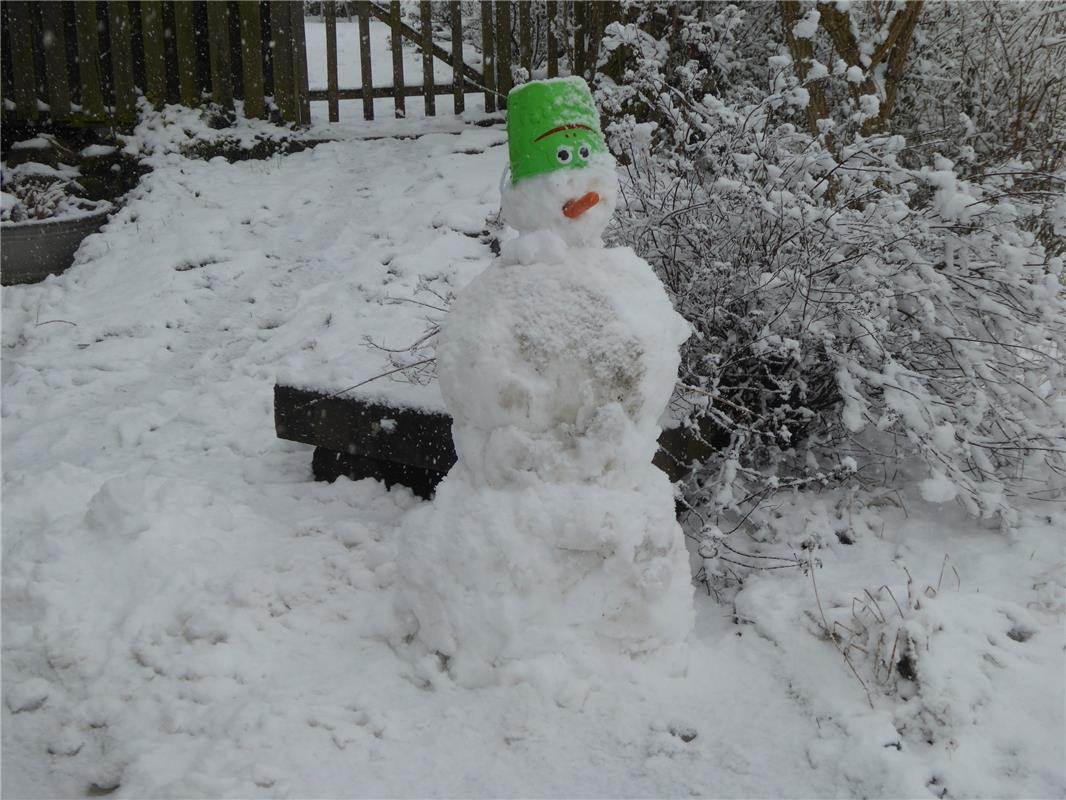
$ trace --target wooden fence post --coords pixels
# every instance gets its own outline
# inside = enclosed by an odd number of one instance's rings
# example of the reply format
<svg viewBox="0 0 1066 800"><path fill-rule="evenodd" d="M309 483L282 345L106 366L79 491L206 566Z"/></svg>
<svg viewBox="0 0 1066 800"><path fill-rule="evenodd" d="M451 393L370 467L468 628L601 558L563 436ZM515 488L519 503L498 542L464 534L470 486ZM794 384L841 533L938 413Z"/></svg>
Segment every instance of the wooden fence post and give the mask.
<svg viewBox="0 0 1066 800"><path fill-rule="evenodd" d="M558 76L558 42L556 29L558 12L558 0L547 0L546 8L547 32L547 74L550 79Z"/></svg>
<svg viewBox="0 0 1066 800"><path fill-rule="evenodd" d="M510 5L509 0L498 0L495 4L496 16L496 52L497 74L498 106L502 109L506 109L506 98L512 86L511 63L510 18Z"/></svg>
<svg viewBox="0 0 1066 800"><path fill-rule="evenodd" d="M461 9L459 1L450 2L451 31L452 43L453 98L453 112L458 115L465 111L465 87L463 48Z"/></svg>
<svg viewBox="0 0 1066 800"><path fill-rule="evenodd" d="M526 72L526 81L532 80L532 43L531 20L531 0L518 0L519 20L520 65Z"/></svg>
<svg viewBox="0 0 1066 800"><path fill-rule="evenodd" d="M297 118L293 76L291 37L291 21L287 0L271 0L270 5L271 35L272 42L274 101L283 119L287 122L294 122Z"/></svg>
<svg viewBox="0 0 1066 800"><path fill-rule="evenodd" d="M431 15L432 11L430 0L420 0L420 14L422 41L422 60L424 105L426 116L435 116L435 90L433 54L433 36Z"/></svg>
<svg viewBox="0 0 1066 800"><path fill-rule="evenodd" d="M404 118L406 114L405 108L403 50L403 39L401 29L401 8L399 0L392 0L390 4L391 36L391 45L393 80L393 95L396 118Z"/></svg>
<svg viewBox="0 0 1066 800"><path fill-rule="evenodd" d="M605 15L608 4L604 2L596 2L589 5L589 33L587 50L585 56L585 77L591 80L595 77L598 61L599 49L605 26Z"/></svg>
<svg viewBox="0 0 1066 800"><path fill-rule="evenodd" d="M146 93L149 100L158 109L166 102L165 45L164 36L162 3L158 0L141 0L141 18L142 42L146 75Z"/></svg>
<svg viewBox="0 0 1066 800"><path fill-rule="evenodd" d="M339 118L337 49L336 6L335 0L326 0L324 6L325 18L327 76L328 110L329 122L337 122Z"/></svg>
<svg viewBox="0 0 1066 800"><path fill-rule="evenodd" d="M573 75L583 76L585 69L585 39L587 27L587 3L582 0L573 0L573 45L571 63L571 71Z"/></svg>
<svg viewBox="0 0 1066 800"><path fill-rule="evenodd" d="M224 2L207 2L207 11L209 50L211 73L212 100L227 110L233 107L233 95L231 71L228 4Z"/></svg>
<svg viewBox="0 0 1066 800"><path fill-rule="evenodd" d="M493 9L491 2L481 2L482 67L485 95L485 111L490 113L496 111L496 90L495 75L496 71L494 50Z"/></svg>
<svg viewBox="0 0 1066 800"><path fill-rule="evenodd" d="M294 2L289 4L291 15L291 25L292 35L291 46L294 87L294 106L296 113L296 123L301 124L310 124L310 105L307 66L306 43L306 36L303 12L304 7L302 2Z"/></svg>
<svg viewBox="0 0 1066 800"><path fill-rule="evenodd" d="M194 106L199 102L199 86L197 70L197 56L195 40L194 6L187 2L175 2L173 6L175 26L175 42L177 55L180 96L183 105Z"/></svg>
<svg viewBox="0 0 1066 800"><path fill-rule="evenodd" d="M34 63L34 36L31 4L25 0L12 0L8 6L10 17L9 39L11 47L13 68L12 73L16 110L20 118L35 121L38 117L38 101L36 93L36 73Z"/></svg>
<svg viewBox="0 0 1066 800"><path fill-rule="evenodd" d="M369 28L369 0L360 0L358 7L358 17L360 48L362 94L364 120L374 120L374 106L371 51L371 44Z"/></svg>
<svg viewBox="0 0 1066 800"><path fill-rule="evenodd" d="M67 120L71 114L71 97L67 65L67 50L63 6L55 1L41 4L42 24L42 34L41 41L45 59L44 63L50 110L51 120Z"/></svg>
<svg viewBox="0 0 1066 800"><path fill-rule="evenodd" d="M99 70L99 52L97 8L95 0L86 0L75 4L75 14L77 33L78 70L83 113L87 120L103 121L106 117Z"/></svg>
<svg viewBox="0 0 1066 800"><path fill-rule="evenodd" d="M260 15L260 5L258 0L240 0L240 28L243 45L242 63L244 92L244 113L249 118L265 118L266 114L265 108L262 41L262 27Z"/></svg>
<svg viewBox="0 0 1066 800"><path fill-rule="evenodd" d="M133 34L128 3L124 0L108 0L107 5L108 14L113 87L115 99L114 117L117 122L126 123L133 122L136 118L136 94L133 72L132 44Z"/></svg>

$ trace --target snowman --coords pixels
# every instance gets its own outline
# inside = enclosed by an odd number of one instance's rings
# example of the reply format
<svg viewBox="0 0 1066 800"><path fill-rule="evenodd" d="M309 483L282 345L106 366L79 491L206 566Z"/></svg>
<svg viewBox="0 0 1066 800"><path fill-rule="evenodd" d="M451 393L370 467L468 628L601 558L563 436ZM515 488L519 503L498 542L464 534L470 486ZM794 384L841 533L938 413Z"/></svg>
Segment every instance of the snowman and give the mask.
<svg viewBox="0 0 1066 800"><path fill-rule="evenodd" d="M689 564L668 478L651 463L679 365L678 347L690 334L649 265L627 248L605 248L600 237L612 215L617 192L616 168L604 141L592 96L583 79L573 77L531 82L515 88L508 97L509 181L502 189L504 218L520 235L504 244L500 257L460 292L442 325L437 352L440 389L451 416L458 461L439 486L433 501L411 511L400 525L398 566L409 577L397 595L408 647L424 680L444 672L465 687L520 680L556 687L578 685L560 674L592 681L596 672L655 661L683 671L693 615Z"/></svg>

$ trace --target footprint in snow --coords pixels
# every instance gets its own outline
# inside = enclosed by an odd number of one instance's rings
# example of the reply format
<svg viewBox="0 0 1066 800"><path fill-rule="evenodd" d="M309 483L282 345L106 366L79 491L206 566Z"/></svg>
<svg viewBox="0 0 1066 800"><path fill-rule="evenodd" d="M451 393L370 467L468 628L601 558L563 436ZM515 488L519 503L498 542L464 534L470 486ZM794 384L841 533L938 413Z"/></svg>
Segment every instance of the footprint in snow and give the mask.
<svg viewBox="0 0 1066 800"><path fill-rule="evenodd" d="M14 713L32 712L41 708L48 700L51 690L51 684L42 678L32 678L12 686L6 693L6 702L10 710Z"/></svg>

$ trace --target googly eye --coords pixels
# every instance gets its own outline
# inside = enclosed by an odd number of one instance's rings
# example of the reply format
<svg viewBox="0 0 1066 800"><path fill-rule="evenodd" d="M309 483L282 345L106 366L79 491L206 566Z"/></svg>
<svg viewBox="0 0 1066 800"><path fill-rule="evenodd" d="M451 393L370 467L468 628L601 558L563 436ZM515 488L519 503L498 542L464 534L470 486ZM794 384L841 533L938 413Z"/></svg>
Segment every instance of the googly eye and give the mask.
<svg viewBox="0 0 1066 800"><path fill-rule="evenodd" d="M581 160L587 160L590 156L590 147L586 144L582 144L578 150L578 154Z"/></svg>
<svg viewBox="0 0 1066 800"><path fill-rule="evenodd" d="M558 161L562 164L566 164L570 162L572 158L572 152L570 147L562 146L557 151L556 156Z"/></svg>

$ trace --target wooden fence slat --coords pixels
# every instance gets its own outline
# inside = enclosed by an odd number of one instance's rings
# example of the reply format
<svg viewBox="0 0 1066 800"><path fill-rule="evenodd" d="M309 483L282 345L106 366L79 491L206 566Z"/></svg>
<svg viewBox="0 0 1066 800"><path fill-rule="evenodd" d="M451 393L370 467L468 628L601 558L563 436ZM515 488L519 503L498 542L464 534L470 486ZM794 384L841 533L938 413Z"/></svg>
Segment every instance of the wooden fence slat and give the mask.
<svg viewBox="0 0 1066 800"><path fill-rule="evenodd" d="M496 111L494 37L493 32L493 10L491 2L482 2L480 6L481 10L483 77L485 96L485 111L490 113Z"/></svg>
<svg viewBox="0 0 1066 800"><path fill-rule="evenodd" d="M304 2L294 2L289 4L291 15L292 45L292 56L295 104L297 115L296 120L298 124L310 124L309 80L307 70L306 41L304 19Z"/></svg>
<svg viewBox="0 0 1066 800"><path fill-rule="evenodd" d="M587 50L585 54L585 70L589 79L594 76L597 68L599 51L605 25L605 12L608 4L596 2L589 5L589 33Z"/></svg>
<svg viewBox="0 0 1066 800"><path fill-rule="evenodd" d="M328 106L329 122L339 122L339 99L337 95L338 89L337 44L336 9L336 0L326 0L324 8L326 41L327 80Z"/></svg>
<svg viewBox="0 0 1066 800"><path fill-rule="evenodd" d="M270 7L274 96L274 101L283 119L289 122L295 121L297 117L293 75L291 31L291 15L286 0L271 0Z"/></svg>
<svg viewBox="0 0 1066 800"><path fill-rule="evenodd" d="M402 118L406 116L405 107L405 95L401 90L405 85L402 47L403 43L403 35L400 27L401 17L401 8L399 0L392 0L390 4L391 42L393 81L393 87L397 90L394 97L395 118Z"/></svg>
<svg viewBox="0 0 1066 800"><path fill-rule="evenodd" d="M41 44L45 59L45 72L51 120L67 120L71 114L71 96L67 60L67 50L63 6L55 1L41 4L42 24Z"/></svg>
<svg viewBox="0 0 1066 800"><path fill-rule="evenodd" d="M519 20L520 62L522 68L526 70L526 80L532 79L532 43L531 20L531 0L518 0Z"/></svg>
<svg viewBox="0 0 1066 800"><path fill-rule="evenodd" d="M199 92L197 68L197 56L195 38L194 5L190 2L174 2L173 7L175 30L175 42L178 66L179 91L182 105L195 106L199 100Z"/></svg>
<svg viewBox="0 0 1066 800"><path fill-rule="evenodd" d="M166 101L165 47L162 3L158 0L141 0L141 16L142 44L144 55L147 88L146 93L150 102L158 108Z"/></svg>
<svg viewBox="0 0 1066 800"><path fill-rule="evenodd" d="M432 8L429 0L420 0L420 15L422 39L422 60L423 82L425 112L426 116L435 116L434 70L432 18Z"/></svg>
<svg viewBox="0 0 1066 800"><path fill-rule="evenodd" d="M233 93L231 69L228 2L207 2L208 36L212 94L213 101L226 109L233 108Z"/></svg>
<svg viewBox="0 0 1066 800"><path fill-rule="evenodd" d="M264 84L262 42L262 26L260 16L260 5L258 0L239 0L241 38L243 43L242 68L244 91L244 112L246 117L255 118L265 118Z"/></svg>
<svg viewBox="0 0 1066 800"><path fill-rule="evenodd" d="M511 61L510 14L510 0L498 0L495 4L496 18L496 50L498 105L500 109L506 109L506 98L512 86Z"/></svg>
<svg viewBox="0 0 1066 800"><path fill-rule="evenodd" d="M369 30L370 4L368 0L360 0L358 7L358 17L360 48L361 76L364 119L369 120L374 120L374 105L370 35Z"/></svg>
<svg viewBox="0 0 1066 800"><path fill-rule="evenodd" d="M132 48L133 31L128 3L124 0L110 0L107 4L109 27L113 90L115 98L114 117L117 122L128 123L136 119L136 91L134 83Z"/></svg>
<svg viewBox="0 0 1066 800"><path fill-rule="evenodd" d="M566 58L567 70L570 75L574 74L574 63L573 40L569 34L574 23L574 0L560 0L559 8L561 23L557 30L557 39L560 49L560 54Z"/></svg>
<svg viewBox="0 0 1066 800"><path fill-rule="evenodd" d="M27 0L12 0L8 5L10 23L8 32L12 58L12 74L16 112L20 118L33 121L38 118L38 99L36 93L36 75L34 63L34 42L36 38L33 28L32 8Z"/></svg>
<svg viewBox="0 0 1066 800"><path fill-rule="evenodd" d="M81 87L81 105L85 119L96 121L105 119L106 114L100 80L99 65L99 38L97 9L95 0L84 0L75 4L79 82Z"/></svg>
<svg viewBox="0 0 1066 800"><path fill-rule="evenodd" d="M585 60L584 55L588 5L584 0L573 0L573 44L571 64L571 71L573 75L583 75L585 70Z"/></svg>
<svg viewBox="0 0 1066 800"><path fill-rule="evenodd" d="M462 114L465 109L463 41L462 32L462 26L461 7L459 2L456 0L450 3L450 14L452 45L453 97L453 110L455 114Z"/></svg>
<svg viewBox="0 0 1066 800"><path fill-rule="evenodd" d="M558 0L547 0L546 6L547 34L547 45L546 49L547 61L547 77L553 78L558 76L558 43L556 30L557 26L558 6Z"/></svg>
<svg viewBox="0 0 1066 800"><path fill-rule="evenodd" d="M0 60L0 119L13 118L14 112L8 110L9 103L14 103L11 99L13 92L13 87L11 77L11 70L1 57ZM2 4L0 8L0 53L9 51L8 40L10 35L9 10L8 4Z"/></svg>

